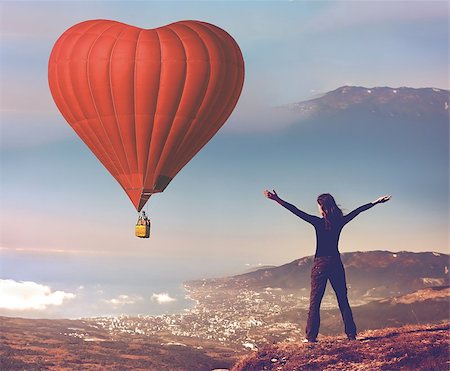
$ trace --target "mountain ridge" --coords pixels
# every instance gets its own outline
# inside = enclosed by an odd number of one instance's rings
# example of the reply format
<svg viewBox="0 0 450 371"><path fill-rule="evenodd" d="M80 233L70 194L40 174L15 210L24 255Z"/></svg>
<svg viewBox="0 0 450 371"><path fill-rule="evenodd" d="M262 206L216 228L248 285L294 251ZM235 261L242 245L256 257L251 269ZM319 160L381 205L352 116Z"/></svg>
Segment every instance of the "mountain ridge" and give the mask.
<svg viewBox="0 0 450 371"><path fill-rule="evenodd" d="M405 294L427 287L449 285L448 271L450 263L450 255L434 252L415 252L402 251L396 252L377 250L364 252L360 251L341 253L341 258L345 268L350 298L358 298L365 297L372 300ZM258 289L271 288L277 288L291 290L309 290L310 278L310 272L313 262L314 256L306 256L276 267L259 269L255 271L227 277L190 281L185 283L189 286L221 285L224 289L233 290L244 288Z"/></svg>
<svg viewBox="0 0 450 371"><path fill-rule="evenodd" d="M303 118L328 117L350 112L354 115L370 114L372 116L380 115L386 117L397 119L399 118L422 119L425 117L439 117L448 116L449 112L450 90L435 88L419 88L401 87L397 88L385 87L375 87L369 88L358 86L342 86L312 99L286 104L279 107L285 109Z"/></svg>

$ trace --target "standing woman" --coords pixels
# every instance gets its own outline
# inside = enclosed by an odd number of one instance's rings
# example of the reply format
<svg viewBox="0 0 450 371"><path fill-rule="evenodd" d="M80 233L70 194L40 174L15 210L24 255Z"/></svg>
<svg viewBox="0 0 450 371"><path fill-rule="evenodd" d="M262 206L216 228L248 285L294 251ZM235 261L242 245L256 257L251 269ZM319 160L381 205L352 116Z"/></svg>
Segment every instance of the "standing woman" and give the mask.
<svg viewBox="0 0 450 371"><path fill-rule="evenodd" d="M275 201L302 219L314 226L316 233L316 250L313 267L311 273L311 281L310 304L306 329L306 342L316 342L320 324L320 306L325 290L328 279L336 294L339 307L345 326L345 331L349 340L355 340L357 332L352 313L348 300L345 274L338 247L339 237L343 227L360 213L371 208L375 205L389 200L392 196L383 196L372 202L361 206L344 216L342 211L337 205L333 197L329 194L320 194L317 199L319 211L322 217L313 216L302 211L293 205L281 199L274 190L270 193L267 189L264 193L267 198Z"/></svg>

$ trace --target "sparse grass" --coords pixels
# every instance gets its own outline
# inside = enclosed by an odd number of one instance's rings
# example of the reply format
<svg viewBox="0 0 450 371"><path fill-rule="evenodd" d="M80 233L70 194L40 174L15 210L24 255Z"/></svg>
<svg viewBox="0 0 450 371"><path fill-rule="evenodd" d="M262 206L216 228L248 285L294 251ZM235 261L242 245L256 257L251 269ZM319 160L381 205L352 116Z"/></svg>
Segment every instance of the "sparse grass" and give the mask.
<svg viewBox="0 0 450 371"><path fill-rule="evenodd" d="M369 331L360 334L357 341L349 341L341 337L320 337L318 343L300 343L292 344L282 343L264 348L253 354L244 357L233 367L233 371L274 370L378 370L445 370L449 368L449 348L450 344L449 331L450 325L448 322L440 325L428 326L405 326L401 328Z"/></svg>

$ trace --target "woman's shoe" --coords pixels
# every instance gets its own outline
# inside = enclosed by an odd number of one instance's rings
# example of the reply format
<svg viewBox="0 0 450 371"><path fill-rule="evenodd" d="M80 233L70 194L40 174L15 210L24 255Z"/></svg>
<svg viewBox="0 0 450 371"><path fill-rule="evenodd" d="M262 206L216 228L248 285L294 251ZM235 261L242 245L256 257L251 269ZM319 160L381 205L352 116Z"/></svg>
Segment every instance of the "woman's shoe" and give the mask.
<svg viewBox="0 0 450 371"><path fill-rule="evenodd" d="M317 341L317 339L310 339L306 338L301 341L304 343L316 343Z"/></svg>

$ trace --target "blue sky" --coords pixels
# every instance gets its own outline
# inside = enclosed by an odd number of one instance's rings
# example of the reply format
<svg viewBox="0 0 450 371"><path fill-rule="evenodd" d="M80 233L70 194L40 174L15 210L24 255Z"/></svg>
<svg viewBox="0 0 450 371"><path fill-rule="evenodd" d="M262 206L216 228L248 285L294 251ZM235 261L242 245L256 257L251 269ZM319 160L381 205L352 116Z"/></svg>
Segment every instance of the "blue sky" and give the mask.
<svg viewBox="0 0 450 371"><path fill-rule="evenodd" d="M92 286L107 280L119 271L126 276L133 272L132 260L171 267L187 265L186 278L234 273L259 264L280 264L314 253L314 235L311 229L263 198L262 191L267 187L274 187L284 196L310 213L316 213L315 196L325 191L337 194L338 201L349 211L386 193L393 193L393 200L363 216L343 233L341 251L381 249L446 252L448 244L448 174L442 154L449 148L441 141L435 152L411 149L413 161L429 171L425 177L408 164L406 153L386 155L364 174L354 173L366 161L373 162L375 157L357 159L338 168L345 176L343 180L324 186L326 177L300 156L305 153L283 145L283 137L293 123L270 112L270 107L305 100L343 85L448 88L449 2L411 1L406 2L360 1L298 1L174 2L168 1L110 2L106 1L40 2L2 1L0 5L1 59L0 71L1 101L1 247L0 278L51 284L54 290L67 284L77 286L77 274L67 277L53 267L88 258L100 264L95 268L76 264L80 279L88 273ZM218 134L177 176L163 194L152 197L147 208L154 226L151 240L137 240L133 234L136 212L125 194L63 120L51 98L47 82L47 62L52 47L59 35L75 23L95 18L112 19L146 28L153 28L184 19L197 19L215 24L228 31L240 45L246 65L246 78L242 95L233 115ZM304 142L314 154L319 145L313 138ZM106 257L118 270L110 270L100 262ZM420 131L412 131L407 143L419 143L416 136ZM396 165L406 169L405 177L396 176ZM158 278L138 275L141 284ZM261 156L261 144L267 145L267 156ZM348 158L344 150L336 157ZM418 209L423 219L415 217ZM242 156L244 146L250 150Z"/></svg>

